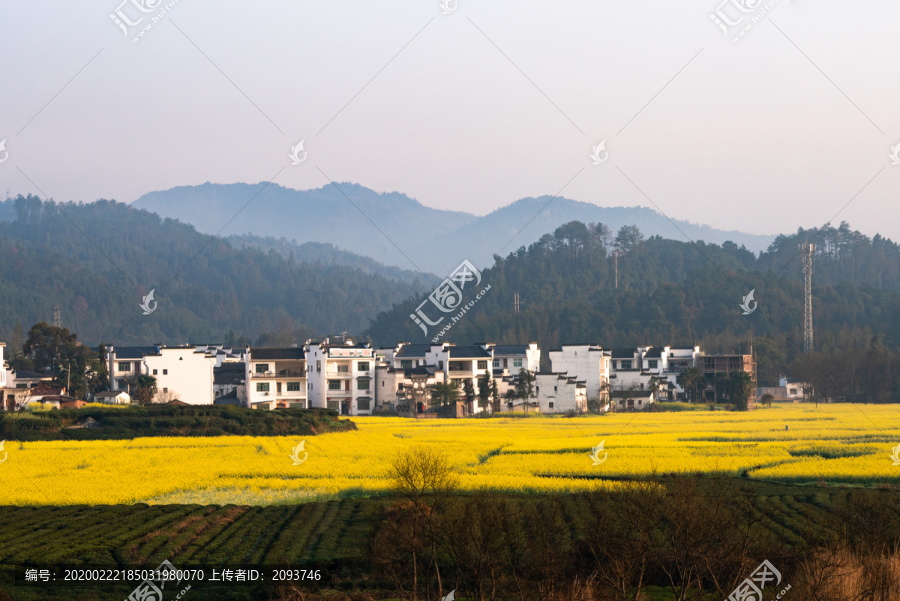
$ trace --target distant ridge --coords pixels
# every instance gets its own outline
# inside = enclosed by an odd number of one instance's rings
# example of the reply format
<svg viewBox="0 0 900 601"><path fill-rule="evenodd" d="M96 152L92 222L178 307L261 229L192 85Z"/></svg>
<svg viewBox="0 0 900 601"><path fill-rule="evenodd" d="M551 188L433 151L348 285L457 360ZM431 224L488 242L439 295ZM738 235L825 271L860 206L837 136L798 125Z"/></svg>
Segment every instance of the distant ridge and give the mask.
<svg viewBox="0 0 900 601"><path fill-rule="evenodd" d="M506 255L522 246L527 246L568 221L600 222L615 230L624 225L637 225L646 236L658 236L678 240L701 240L711 243L733 242L755 252L765 250L775 237L722 230L681 220L670 220L656 211L642 207L604 207L565 198L524 198L481 217L462 212L433 209L399 192L379 193L358 184L344 183L300 191L273 184L206 184L195 186L185 186L149 193L134 201L133 206L194 225L202 233L216 233L236 214L241 213L222 231L223 236L249 234L306 242L329 243L338 248L407 270L446 274L466 258L480 267L491 266L494 254Z"/></svg>

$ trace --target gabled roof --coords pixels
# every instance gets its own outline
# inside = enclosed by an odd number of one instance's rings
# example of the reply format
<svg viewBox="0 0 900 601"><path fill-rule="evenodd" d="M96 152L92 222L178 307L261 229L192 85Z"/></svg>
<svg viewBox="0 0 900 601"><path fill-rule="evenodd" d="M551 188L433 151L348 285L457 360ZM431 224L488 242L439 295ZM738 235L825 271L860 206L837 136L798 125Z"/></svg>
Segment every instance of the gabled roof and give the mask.
<svg viewBox="0 0 900 601"><path fill-rule="evenodd" d="M250 349L250 356L252 360L300 360L305 358L304 349L300 347L267 348L259 347Z"/></svg>
<svg viewBox="0 0 900 601"><path fill-rule="evenodd" d="M448 347L449 355L450 359L457 358L490 358L491 354L483 348L479 346L472 345L470 346L452 346Z"/></svg>
<svg viewBox="0 0 900 601"><path fill-rule="evenodd" d="M410 358L424 358L426 354L432 346L428 344L403 344L400 349L395 355L395 358L399 359Z"/></svg>
<svg viewBox="0 0 900 601"><path fill-rule="evenodd" d="M626 359L633 358L636 352L636 348L615 348L611 350L611 354L612 358L622 358Z"/></svg>
<svg viewBox="0 0 900 601"><path fill-rule="evenodd" d="M113 346L114 356L116 360L128 360L141 359L145 356L152 355L158 355L159 351L157 346L143 346L125 347Z"/></svg>
<svg viewBox="0 0 900 601"><path fill-rule="evenodd" d="M644 358L661 358L663 349L660 347L652 347L645 353Z"/></svg>
<svg viewBox="0 0 900 601"><path fill-rule="evenodd" d="M239 384L245 380L245 369L243 363L233 363L229 364L225 363L218 367L214 367L214 384L222 385Z"/></svg>

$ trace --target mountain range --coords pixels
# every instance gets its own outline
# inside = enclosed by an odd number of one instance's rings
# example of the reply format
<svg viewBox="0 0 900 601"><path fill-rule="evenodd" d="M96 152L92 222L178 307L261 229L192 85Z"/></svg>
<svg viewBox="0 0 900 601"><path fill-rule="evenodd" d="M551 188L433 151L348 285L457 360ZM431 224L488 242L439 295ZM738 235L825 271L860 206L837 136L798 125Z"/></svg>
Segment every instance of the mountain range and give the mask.
<svg viewBox="0 0 900 601"><path fill-rule="evenodd" d="M775 237L722 230L681 220L672 220L652 209L641 207L603 207L562 197L524 198L483 216L431 208L399 192L379 193L358 184L340 183L310 190L296 190L273 184L205 184L148 193L136 200L131 206L193 225L200 233L230 235L248 234L308 242L329 243L340 249L369 257L383 264L424 273L447 274L465 258L481 268L492 266L494 255L505 255L534 242L566 222L603 223L614 232L624 225L637 225L644 235L720 244L729 241L755 252L764 251Z"/></svg>

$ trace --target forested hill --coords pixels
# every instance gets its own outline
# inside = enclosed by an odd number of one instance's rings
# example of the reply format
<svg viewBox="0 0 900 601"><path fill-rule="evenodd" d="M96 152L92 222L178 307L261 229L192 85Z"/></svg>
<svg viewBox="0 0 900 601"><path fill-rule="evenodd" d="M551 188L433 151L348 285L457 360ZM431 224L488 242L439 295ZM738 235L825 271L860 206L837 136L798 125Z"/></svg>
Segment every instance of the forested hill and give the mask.
<svg viewBox="0 0 900 601"><path fill-rule="evenodd" d="M602 226L571 222L505 258L496 257L494 266L483 271L479 288L492 287L443 338L462 343L484 340L510 344L537 341L544 350L564 343L592 342L608 348L642 344L703 345L707 351L746 350L749 334L756 336L756 353L770 356L771 370L782 369L802 346L803 288L799 244L807 240L817 244L814 260L814 321L817 350L832 350L870 344L873 335L881 336L885 344L895 347L900 343L900 250L896 243L878 236L872 240L843 224L838 228L803 230L788 236L780 236L760 257L729 242L722 245L683 242L653 237L644 241L637 228L622 228L617 236ZM379 315L368 332L380 345L403 340L420 343L429 340L409 317L427 296L421 295ZM758 306L750 315L743 315L739 304L752 289ZM424 308L432 320L442 314L428 302ZM616 285L614 249L618 249L618 289ZM514 294L519 293L520 311L514 312Z"/></svg>
<svg viewBox="0 0 900 601"><path fill-rule="evenodd" d="M348 266L304 262L255 248L236 249L222 239L198 233L192 226L109 200L88 204L43 202L34 196L0 202L0 340L11 342L16 323L26 330L37 321L52 321L54 306L60 306L64 326L77 332L81 341L92 344L102 341L139 344L226 341L232 332L254 339L262 333L273 333L283 344L321 333L362 331L377 312L431 287L431 279L400 281ZM139 303L154 288L157 310L143 316Z"/></svg>
<svg viewBox="0 0 900 601"><path fill-rule="evenodd" d="M390 279L412 284L426 280L436 285L442 278L436 275L407 270L385 265L371 258L340 249L329 243L307 242L300 244L294 239L267 237L246 234L229 236L225 239L235 248L253 247L267 251L271 249L287 258L293 258L301 262L331 265L343 265L359 269L365 273L378 274Z"/></svg>

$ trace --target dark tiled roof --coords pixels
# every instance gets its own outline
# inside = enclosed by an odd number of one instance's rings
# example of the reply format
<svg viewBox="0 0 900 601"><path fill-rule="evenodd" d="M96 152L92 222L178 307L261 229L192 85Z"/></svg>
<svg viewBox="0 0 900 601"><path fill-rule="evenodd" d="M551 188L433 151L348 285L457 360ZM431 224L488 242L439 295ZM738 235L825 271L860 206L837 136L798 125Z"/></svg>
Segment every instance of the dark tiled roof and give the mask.
<svg viewBox="0 0 900 601"><path fill-rule="evenodd" d="M610 393L613 398L640 399L648 398L652 395L651 391L635 391L631 392L627 391L614 391Z"/></svg>
<svg viewBox="0 0 900 601"><path fill-rule="evenodd" d="M636 350L635 348L614 348L611 352L612 358L624 358L626 359L634 357Z"/></svg>
<svg viewBox="0 0 900 601"><path fill-rule="evenodd" d="M142 359L144 356L153 355L159 355L158 347L154 346L119 347L119 346L114 346L113 348L116 360Z"/></svg>
<svg viewBox="0 0 900 601"><path fill-rule="evenodd" d="M285 348L250 348L250 355L253 360L297 360L305 358L303 347L287 347Z"/></svg>
<svg viewBox="0 0 900 601"><path fill-rule="evenodd" d="M403 371L406 378L410 378L413 376L426 376L430 377L435 375L435 366L419 366L417 367L404 369Z"/></svg>
<svg viewBox="0 0 900 601"><path fill-rule="evenodd" d="M245 377L245 371L244 364L241 363L237 364L223 364L219 367L214 367L214 384L224 385L233 384L238 384L244 381Z"/></svg>
<svg viewBox="0 0 900 601"><path fill-rule="evenodd" d="M526 345L495 345L493 348L495 357L497 356L512 355L525 355L529 347Z"/></svg>
<svg viewBox="0 0 900 601"><path fill-rule="evenodd" d="M653 347L646 352L644 356L647 358L660 358L662 355L662 347Z"/></svg>
<svg viewBox="0 0 900 601"><path fill-rule="evenodd" d="M395 358L401 359L406 358L424 358L425 354L430 350L431 345L425 344L404 344L395 355Z"/></svg>
<svg viewBox="0 0 900 601"><path fill-rule="evenodd" d="M472 345L473 346L452 346L448 347L449 355L450 359L457 358L490 358L490 353L481 347Z"/></svg>

